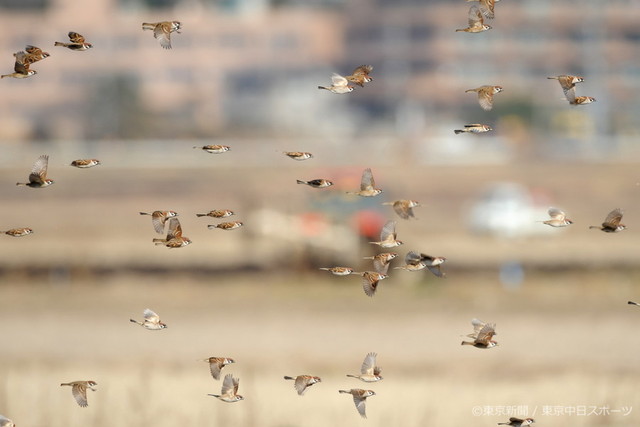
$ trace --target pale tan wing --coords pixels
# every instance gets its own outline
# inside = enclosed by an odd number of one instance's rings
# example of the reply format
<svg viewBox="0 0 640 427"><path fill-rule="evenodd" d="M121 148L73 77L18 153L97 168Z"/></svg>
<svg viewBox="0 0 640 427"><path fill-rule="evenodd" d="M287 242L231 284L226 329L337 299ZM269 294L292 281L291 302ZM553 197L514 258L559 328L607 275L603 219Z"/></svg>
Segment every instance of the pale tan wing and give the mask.
<svg viewBox="0 0 640 427"><path fill-rule="evenodd" d="M373 71L373 66L369 65L362 65L358 67L352 72L353 77L354 76L358 75L365 76L366 76Z"/></svg>
<svg viewBox="0 0 640 427"><path fill-rule="evenodd" d="M71 42L74 43L80 44L85 43L85 38L81 34L74 32L69 32L68 35Z"/></svg>
<svg viewBox="0 0 640 427"><path fill-rule="evenodd" d="M361 374L366 374L373 375L376 362L376 360L377 354L373 352L367 354L362 364L361 369Z"/></svg>
<svg viewBox="0 0 640 427"><path fill-rule="evenodd" d="M308 384L308 380L307 376L303 375L301 375L296 377L294 384L294 386L297 391L299 395L303 395L303 394L306 389Z"/></svg>
<svg viewBox="0 0 640 427"><path fill-rule="evenodd" d="M405 263L409 265L415 265L421 262L422 258L421 254L419 254L413 251L410 251L406 254L405 259Z"/></svg>
<svg viewBox="0 0 640 427"><path fill-rule="evenodd" d="M473 318L471 322L474 329L473 333L466 335L471 338L475 338L477 337L479 333L485 325L485 323L480 320L476 318Z"/></svg>
<svg viewBox="0 0 640 427"><path fill-rule="evenodd" d="M483 17L478 6L474 5L472 6L471 6L469 10L469 14L468 25L470 28L479 27L483 25Z"/></svg>
<svg viewBox="0 0 640 427"><path fill-rule="evenodd" d="M492 109L493 105L493 88L489 87L484 87L478 91L478 100L480 105L483 110L488 111Z"/></svg>
<svg viewBox="0 0 640 427"><path fill-rule="evenodd" d="M479 9L482 14L484 18L493 19L495 15L494 14L495 0L479 0Z"/></svg>
<svg viewBox="0 0 640 427"><path fill-rule="evenodd" d="M402 218L405 219L409 219L409 217L413 217L413 212L411 208L409 208L407 203L403 200L399 200L399 201L394 202L393 207L394 211Z"/></svg>
<svg viewBox="0 0 640 427"><path fill-rule="evenodd" d="M375 182L370 168L366 168L363 172L361 179L360 189L363 190L373 190L375 187Z"/></svg>
<svg viewBox="0 0 640 427"><path fill-rule="evenodd" d="M152 224L155 230L158 234L162 234L164 231L164 226L167 219L167 216L163 214L164 213L157 211L160 213L156 214L155 211L152 215Z"/></svg>
<svg viewBox="0 0 640 427"><path fill-rule="evenodd" d="M153 323L159 323L160 319L158 315L153 311L152 310L147 308L143 311L143 315L145 319L146 320Z"/></svg>
<svg viewBox="0 0 640 427"><path fill-rule="evenodd" d="M170 38L171 28L171 23L167 22L164 22L157 24L154 30L154 37L160 42L161 46L165 49L171 49L171 42Z"/></svg>
<svg viewBox="0 0 640 427"><path fill-rule="evenodd" d="M345 87L348 85L348 81L345 77L340 75L336 73L332 73L332 82L333 86L340 87Z"/></svg>
<svg viewBox="0 0 640 427"><path fill-rule="evenodd" d="M567 89L563 89L564 93L565 96L568 101L572 103L575 102L576 96L576 94L575 87L571 87Z"/></svg>
<svg viewBox="0 0 640 427"><path fill-rule="evenodd" d="M549 208L548 213L548 214L552 219L556 219L560 221L564 221L566 216L565 212L557 208Z"/></svg>
<svg viewBox="0 0 640 427"><path fill-rule="evenodd" d="M604 227L616 228L619 225L623 215L623 211L619 208L615 209L609 213L602 225Z"/></svg>
<svg viewBox="0 0 640 427"><path fill-rule="evenodd" d="M236 381L233 377L232 374L227 374L224 378L221 390L221 395L225 395L230 394L236 391L237 391L237 385Z"/></svg>
<svg viewBox="0 0 640 427"><path fill-rule="evenodd" d="M233 394L234 396L237 395L239 386L239 378L234 378L233 381Z"/></svg>
<svg viewBox="0 0 640 427"><path fill-rule="evenodd" d="M488 345L491 340L495 334L495 324L485 324L481 330L480 330L476 339L475 338L475 342L480 343L487 345Z"/></svg>
<svg viewBox="0 0 640 427"><path fill-rule="evenodd" d="M170 239L182 237L182 229L178 219L174 217L172 217L169 221L169 227L167 235L167 240L172 240Z"/></svg>
<svg viewBox="0 0 640 427"><path fill-rule="evenodd" d="M86 385L82 383L77 383L72 386L72 394L79 406L83 407L87 407L88 403L86 393Z"/></svg>
<svg viewBox="0 0 640 427"><path fill-rule="evenodd" d="M354 394L353 397L354 403L360 415L364 418L366 418L366 398Z"/></svg>
<svg viewBox="0 0 640 427"><path fill-rule="evenodd" d="M431 273L440 278L444 278L446 275L445 273L441 271L441 266L439 265L434 266L430 265L427 265L427 267Z"/></svg>
<svg viewBox="0 0 640 427"><path fill-rule="evenodd" d="M363 275L362 283L364 292L367 296L372 297L375 293L376 292L379 281L379 280L373 277L369 274L366 271Z"/></svg>
<svg viewBox="0 0 640 427"><path fill-rule="evenodd" d="M46 180L48 164L48 155L42 155L37 159L32 168L32 170L29 176L29 181L31 182L43 184Z"/></svg>
<svg viewBox="0 0 640 427"><path fill-rule="evenodd" d="M394 240L396 237L396 232L395 230L396 226L396 222L391 220L386 222L381 231L380 237L381 241L385 241L392 237Z"/></svg>
<svg viewBox="0 0 640 427"><path fill-rule="evenodd" d="M223 366L222 361L220 358L210 358L209 361L210 372L213 378L217 380L221 379L220 378L221 370Z"/></svg>
<svg viewBox="0 0 640 427"><path fill-rule="evenodd" d="M381 274L385 274L388 272L389 266L389 262L387 262L379 257L374 257L373 262L374 269L379 273Z"/></svg>

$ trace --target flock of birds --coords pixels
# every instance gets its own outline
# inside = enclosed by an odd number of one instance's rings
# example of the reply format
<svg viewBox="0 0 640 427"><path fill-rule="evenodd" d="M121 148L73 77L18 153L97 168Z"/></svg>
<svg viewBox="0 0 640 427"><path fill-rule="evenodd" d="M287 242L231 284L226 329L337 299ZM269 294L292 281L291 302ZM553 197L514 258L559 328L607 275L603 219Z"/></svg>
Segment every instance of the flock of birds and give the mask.
<svg viewBox="0 0 640 427"><path fill-rule="evenodd" d="M361 275L364 293L370 297L374 296L380 281L387 278L390 264L399 254L393 252L382 252L366 258L372 260L373 270L358 272L351 267L337 266L320 268L337 276ZM166 235L164 238L153 238L153 243L171 248L181 248L193 242L184 236L176 211L157 210L152 212L139 212L150 217L155 233ZM331 86L317 86L336 94L345 94L354 91L352 84L363 87L374 79L369 74L374 70L370 64L356 67L348 77L333 73ZM404 265L393 268L414 272L426 269L439 278L447 277L441 269L447 258L441 256L433 256L411 250L404 256ZM51 55L37 47L28 44L24 50L14 53L14 72L0 77L27 78L38 73L30 67L35 63ZM494 19L495 0L466 0L480 2L470 7L468 27L457 31L471 33L483 32L493 28L484 23L485 19ZM473 332L467 335L470 341L462 341L460 345L469 345L483 350L497 347L495 324L472 319ZM558 80L566 98L571 105L583 105L596 101L591 96L576 96L575 85L585 80L580 76L560 75L547 78ZM163 49L171 49L171 34L181 29L180 21L165 21L154 23L142 23L142 30L151 30ZM45 188L55 182L47 176L49 156L43 155L36 160L26 182L16 184L33 188ZM372 352L366 355L358 374L346 375L367 383L374 383L382 380L381 369L376 362L377 354ZM239 379L228 373L223 379L220 394L208 394L224 402L231 403L243 400L243 396L238 393ZM70 386L72 395L80 407L88 407L87 390L96 391L97 382L91 380L61 382L60 386ZM396 235L396 221L390 220L381 228L380 241L369 242L384 249L396 248L404 243ZM377 188L371 168L363 171L359 190L347 193L363 197L376 197L384 191ZM465 91L477 93L479 105L485 110L493 109L493 97L504 89L499 85L485 85ZM375 391L361 388L340 389L339 393L351 395L358 413L366 419L366 399L376 395ZM421 206L419 202L405 199L382 203L390 206L401 219L408 220L415 217L413 208ZM600 226L590 226L608 233L620 232L627 227L620 222L624 212L620 209L613 209ZM320 377L305 374L296 376L284 376L285 380L293 381L295 390L302 397L308 388L322 381ZM168 327L153 310L145 308L142 321L129 319L148 330L162 330ZM83 36L75 32L68 32L70 43L55 42L54 46L64 47L75 51L84 51L93 47ZM203 360L209 364L210 373L214 380L220 380L221 372L225 366L235 363L234 359L226 357L210 357ZM574 224L561 209L550 208L548 212L550 219L541 222L552 227L564 227ZM323 177L309 180L298 179L297 183L320 189L332 186L333 182ZM222 220L236 214L228 209L220 209L204 213L196 213L196 217L208 217ZM491 131L491 127L484 124L468 124L462 129L455 129L455 133L481 133ZM69 164L78 168L90 168L101 164L98 159L76 159ZM242 221L228 221L208 226L225 230L234 230L243 226ZM223 145L206 145L198 148L213 154L221 154L229 151L231 147ZM513 417L507 422L498 424L516 427L527 426L535 422L530 418L521 419ZM21 237L34 233L31 228L17 228L4 231L8 236ZM306 152L283 152L291 159L302 161L313 158L313 154ZM14 427L14 422L0 414L0 427ZM630 300L629 304L640 305Z"/></svg>

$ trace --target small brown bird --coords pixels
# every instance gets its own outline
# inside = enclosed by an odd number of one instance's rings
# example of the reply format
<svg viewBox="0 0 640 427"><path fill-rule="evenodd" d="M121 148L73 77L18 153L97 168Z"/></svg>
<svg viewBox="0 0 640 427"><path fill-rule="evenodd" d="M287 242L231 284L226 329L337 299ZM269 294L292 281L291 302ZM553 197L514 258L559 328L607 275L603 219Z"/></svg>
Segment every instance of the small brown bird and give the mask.
<svg viewBox="0 0 640 427"><path fill-rule="evenodd" d="M488 25L484 24L484 18L478 6L474 5L470 7L468 14L468 27L463 29L456 29L456 32L460 32L477 33L486 31L492 29L492 27Z"/></svg>
<svg viewBox="0 0 640 427"><path fill-rule="evenodd" d="M207 145L203 146L195 146L192 148L197 149L201 149L209 153L215 154L219 154L227 152L230 150L230 147L225 145Z"/></svg>
<svg viewBox="0 0 640 427"><path fill-rule="evenodd" d="M393 202L385 202L381 204L385 205L389 205L393 206L393 208L397 215L404 219L415 218L413 208L421 206L419 202L414 200L397 200Z"/></svg>
<svg viewBox="0 0 640 427"><path fill-rule="evenodd" d="M0 231L0 232L13 237L22 237L33 233L33 230L30 228L14 228L16 229L11 229L4 231Z"/></svg>
<svg viewBox="0 0 640 427"><path fill-rule="evenodd" d="M584 81L584 78L580 76L566 75L558 75L560 76L546 77L549 79L554 79L558 81L563 90L564 94L566 98L570 103L574 102L576 97L575 90L575 86L576 84Z"/></svg>
<svg viewBox="0 0 640 427"><path fill-rule="evenodd" d="M172 49L170 36L172 32L180 33L181 26L181 22L177 21L162 21L164 22L150 23L142 23L142 30L152 30L154 34L154 38L158 40L164 49Z"/></svg>
<svg viewBox="0 0 640 427"><path fill-rule="evenodd" d="M402 245L404 243L401 241L396 239L397 235L395 228L396 228L396 222L391 220L386 222L381 231L380 237L380 241L376 242L369 242L369 243L378 245L384 248L391 248Z"/></svg>
<svg viewBox="0 0 640 427"><path fill-rule="evenodd" d="M33 64L34 63L44 59L50 56L50 54L41 50L40 48L30 45L25 46L26 55L24 58L25 63ZM14 53L14 57L16 57L20 53Z"/></svg>
<svg viewBox="0 0 640 427"><path fill-rule="evenodd" d="M572 105L584 105L589 104L593 102L596 102L596 99L592 97L586 96L576 96L574 100L569 102Z"/></svg>
<svg viewBox="0 0 640 427"><path fill-rule="evenodd" d="M396 253L391 253L384 252L370 257L365 257L362 259L372 259L374 268L376 272L383 274L387 274L389 266L391 261L399 255Z"/></svg>
<svg viewBox="0 0 640 427"><path fill-rule="evenodd" d="M289 152L285 151L284 154L292 159L300 161L309 159L314 157L312 153L306 152Z"/></svg>
<svg viewBox="0 0 640 427"><path fill-rule="evenodd" d="M369 65L361 65L355 69L350 76L346 76L345 79L362 87L364 87L364 83L370 82L374 79L368 75L373 71L373 66Z"/></svg>
<svg viewBox="0 0 640 427"><path fill-rule="evenodd" d="M84 51L89 49L93 47L91 43L86 42L85 38L81 34L74 32L69 32L68 36L71 42L71 43L54 42L54 46L60 46L65 47L71 50L80 51Z"/></svg>
<svg viewBox="0 0 640 427"><path fill-rule="evenodd" d="M356 389L351 389L349 390L339 390L339 393L352 394L355 405L359 413L363 418L367 418L366 415L366 408L365 406L366 398L377 394L373 390Z"/></svg>
<svg viewBox="0 0 640 427"><path fill-rule="evenodd" d="M207 213L200 214L196 214L197 217L209 216L210 217L219 219L222 218L226 218L235 214L233 211L226 209L222 210L214 210L210 211Z"/></svg>
<svg viewBox="0 0 640 427"><path fill-rule="evenodd" d="M37 71L30 69L30 64L26 61L27 55L22 51L13 54L16 58L14 65L14 72L9 74L1 75L0 78L4 78L7 77L23 79L37 74Z"/></svg>
<svg viewBox="0 0 640 427"><path fill-rule="evenodd" d="M94 387L98 384L95 381L90 380L86 381L74 381L67 383L61 383L60 386L72 386L72 394L79 406L84 407L88 407L87 396L87 388L93 391L97 391Z"/></svg>
<svg viewBox="0 0 640 427"><path fill-rule="evenodd" d="M26 183L16 183L16 185L21 186L27 186L33 188L43 188L48 186L54 183L54 181L47 178L47 172L49 155L41 155L36 161L33 166L30 174L28 178L30 182Z"/></svg>
<svg viewBox="0 0 640 427"><path fill-rule="evenodd" d="M548 215L552 218L541 223L554 227L564 227L573 224L573 221L567 218L565 212L559 209L551 207L548 211Z"/></svg>
<svg viewBox="0 0 640 427"><path fill-rule="evenodd" d="M309 181L297 180L295 181L299 184L305 184L314 188L325 188L333 185L333 182L326 179L314 179Z"/></svg>
<svg viewBox="0 0 640 427"><path fill-rule="evenodd" d="M130 322L138 324L149 330L161 330L167 328L166 324L160 321L160 317L154 312L148 308L143 311L144 321L137 321L133 319L130 319Z"/></svg>
<svg viewBox="0 0 640 427"><path fill-rule="evenodd" d="M294 387L297 391L297 393L301 396L303 395L307 388L317 383L321 382L321 378L316 376L306 375L301 375L294 377L288 376L284 376L284 380L294 380Z"/></svg>
<svg viewBox="0 0 640 427"><path fill-rule="evenodd" d="M466 90L465 93L472 92L477 92L478 100L480 105L483 110L488 111L493 108L493 96L498 93L503 91L503 88L500 86L485 85L480 87Z"/></svg>
<svg viewBox="0 0 640 427"><path fill-rule="evenodd" d="M223 382L220 395L208 394L209 395L217 398L224 402L231 403L239 401L244 399L242 395L237 394L238 389L239 385L239 379L233 378L232 374L227 374L224 379Z"/></svg>
<svg viewBox="0 0 640 427"><path fill-rule="evenodd" d="M323 270L331 272L334 275L340 276L344 276L354 274L361 274L353 271L355 270L349 267L333 267L329 268L325 267L321 267L320 270Z"/></svg>
<svg viewBox="0 0 640 427"><path fill-rule="evenodd" d="M233 230L239 228L243 226L243 222L239 221L233 221L229 222L223 222L218 224L212 225L207 225L208 229L214 229L216 228L224 230Z"/></svg>
<svg viewBox="0 0 640 427"><path fill-rule="evenodd" d="M72 161L70 165L79 168L90 168L101 164L101 162L97 159L79 159Z"/></svg>
<svg viewBox="0 0 640 427"><path fill-rule="evenodd" d="M623 210L619 208L616 208L609 213L604 221L601 226L590 226L589 229L599 229L602 231L609 233L619 232L627 228L625 225L620 223L623 215Z"/></svg>
<svg viewBox="0 0 640 427"><path fill-rule="evenodd" d="M447 275L441 271L441 266L447 259L443 257L435 257L420 253L409 251L405 257L405 266L395 267L397 269L404 269L410 271L418 271L426 268L436 276L442 278Z"/></svg>
<svg viewBox="0 0 640 427"><path fill-rule="evenodd" d="M140 215L150 215L152 220L152 224L155 230L159 234L164 234L165 225L166 221L170 218L177 217L178 213L174 211L164 211L156 210L151 213L145 212L139 212Z"/></svg>
<svg viewBox="0 0 640 427"><path fill-rule="evenodd" d="M364 197L372 197L378 195L382 193L382 189L375 188L375 182L370 168L366 168L363 172L361 178L360 191L354 192L347 192L347 194L355 194Z"/></svg>
<svg viewBox="0 0 640 427"><path fill-rule="evenodd" d="M10 419L2 415L0 415L0 427L15 427L15 423Z"/></svg>
<svg viewBox="0 0 640 427"><path fill-rule="evenodd" d="M235 363L234 359L229 358L225 357L211 357L202 360L209 363L210 372L212 377L216 380L220 379L221 370L227 365Z"/></svg>
<svg viewBox="0 0 640 427"><path fill-rule="evenodd" d="M500 0L465 0L468 2L475 1L479 1L479 8L484 18L489 19L493 19L495 15L494 14L495 1L496 2Z"/></svg>
<svg viewBox="0 0 640 427"><path fill-rule="evenodd" d="M481 133L488 132L493 130L490 126L483 124L466 124L468 125L464 125L464 129L458 129L454 130L455 135L456 134L465 133Z"/></svg>
<svg viewBox="0 0 640 427"><path fill-rule="evenodd" d="M520 419L515 417L510 417L508 423L497 423L497 425L506 425L514 427L520 427L529 426L534 423L535 423L535 420L531 418Z"/></svg>
<svg viewBox="0 0 640 427"><path fill-rule="evenodd" d="M462 340L461 345L471 345L477 348L483 349L492 348L498 345L497 341L492 340L493 336L496 335L495 328L495 323L490 323L492 324L482 322L479 320L474 318L472 321L472 325L474 326L474 332L466 336L475 340L473 342L463 341Z"/></svg>
<svg viewBox="0 0 640 427"><path fill-rule="evenodd" d="M153 242L157 245L164 245L169 248L180 248L188 245L192 243L190 239L182 236L182 229L178 219L174 217L169 219L169 225L167 235L165 239L153 239Z"/></svg>
<svg viewBox="0 0 640 427"><path fill-rule="evenodd" d="M375 382L379 381L383 379L380 375L381 371L380 367L376 366L377 353L372 352L367 354L361 366L360 373L362 374L358 375L346 374L347 377L357 378L365 382Z"/></svg>
<svg viewBox="0 0 640 427"><path fill-rule="evenodd" d="M353 86L348 85L348 80L344 77L336 73L333 73L332 78L332 85L327 87L323 86L318 86L318 89L324 89L336 94L342 94L351 92L354 90Z"/></svg>
<svg viewBox="0 0 640 427"><path fill-rule="evenodd" d="M372 297L376 293L379 281L384 280L390 276L376 272L370 271L366 271L362 273L361 272L363 289L367 296Z"/></svg>

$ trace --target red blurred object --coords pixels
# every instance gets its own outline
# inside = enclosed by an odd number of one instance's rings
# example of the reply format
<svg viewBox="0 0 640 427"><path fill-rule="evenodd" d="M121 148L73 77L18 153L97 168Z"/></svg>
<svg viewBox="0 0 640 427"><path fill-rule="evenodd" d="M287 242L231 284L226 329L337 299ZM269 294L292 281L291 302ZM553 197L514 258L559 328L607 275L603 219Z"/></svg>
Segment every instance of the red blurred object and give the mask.
<svg viewBox="0 0 640 427"><path fill-rule="evenodd" d="M382 227L387 220L383 215L376 211L370 210L362 210L357 212L353 215L352 220L360 236L368 238L379 238Z"/></svg>
<svg viewBox="0 0 640 427"><path fill-rule="evenodd" d="M311 237L315 237L323 234L327 230L328 224L326 216L324 214L315 212L309 212L300 215L300 220L301 232L304 236Z"/></svg>

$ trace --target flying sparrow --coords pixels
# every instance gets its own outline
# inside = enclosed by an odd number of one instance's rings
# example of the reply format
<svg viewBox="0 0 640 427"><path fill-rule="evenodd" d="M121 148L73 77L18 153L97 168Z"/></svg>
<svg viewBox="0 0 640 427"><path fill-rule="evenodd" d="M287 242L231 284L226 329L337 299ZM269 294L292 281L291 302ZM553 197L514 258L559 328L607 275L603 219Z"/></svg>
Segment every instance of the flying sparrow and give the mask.
<svg viewBox="0 0 640 427"><path fill-rule="evenodd" d="M546 77L549 79L553 79L557 80L562 88L566 98L570 103L574 102L576 98L575 89L576 84L584 81L584 78L580 76L566 75L558 75L560 76Z"/></svg>
<svg viewBox="0 0 640 427"><path fill-rule="evenodd" d="M357 389L352 389L348 390L339 390L339 393L352 394L355 405L358 411L363 418L366 418L366 414L365 409L366 411L365 403L367 397L373 396L377 393L371 390Z"/></svg>
<svg viewBox="0 0 640 427"><path fill-rule="evenodd" d="M566 214L562 210L555 208L551 207L548 211L548 215L552 218L541 223L554 227L564 227L573 224L572 220L566 218Z"/></svg>
<svg viewBox="0 0 640 427"><path fill-rule="evenodd" d="M27 55L21 51L14 54L16 58L14 65L14 72L9 74L1 75L0 78L10 77L15 78L26 78L37 74L37 71L29 69L30 65L26 60Z"/></svg>
<svg viewBox="0 0 640 427"><path fill-rule="evenodd" d="M465 93L472 92L477 92L478 96L478 100L481 108L487 111L491 110L493 107L493 96L504 89L500 86L485 85L480 87L466 90Z"/></svg>
<svg viewBox="0 0 640 427"><path fill-rule="evenodd" d="M178 219L172 216L169 220L168 232L165 239L153 239L153 242L157 245L164 245L169 248L180 248L188 245L192 243L190 239L182 236L182 229Z"/></svg>
<svg viewBox="0 0 640 427"><path fill-rule="evenodd" d="M144 321L137 321L133 319L129 321L138 324L149 330L159 330L167 328L166 324L160 321L160 317L154 312L148 308L143 311Z"/></svg>
<svg viewBox="0 0 640 427"><path fill-rule="evenodd" d="M180 34L181 24L179 21L162 21L164 22L152 23L142 23L142 30L153 30L154 36L160 43L164 49L172 49L170 37L172 32Z"/></svg>
<svg viewBox="0 0 640 427"><path fill-rule="evenodd" d="M178 213L174 211L164 211L156 210L151 213L145 212L139 212L140 215L150 215L152 220L153 227L158 234L163 234L165 226L166 221L170 218L177 217Z"/></svg>
<svg viewBox="0 0 640 427"><path fill-rule="evenodd" d="M381 204L385 205L389 205L393 206L393 208L397 215L404 219L415 218L414 213L412 208L421 206L419 202L414 200L398 200L393 202L385 202Z"/></svg>
<svg viewBox="0 0 640 427"><path fill-rule="evenodd" d="M233 221L229 222L223 222L219 224L213 225L207 225L208 229L214 229L216 228L224 230L233 230L239 228L243 226L243 222L239 221Z"/></svg>
<svg viewBox="0 0 640 427"><path fill-rule="evenodd" d="M299 184L305 184L310 186L314 188L323 188L328 187L333 185L333 182L330 181L326 179L314 179L309 181L297 180L295 181Z"/></svg>
<svg viewBox="0 0 640 427"><path fill-rule="evenodd" d="M372 297L375 293L377 289L379 281L383 280L389 277L388 275L370 271L366 271L362 273L361 272L363 289L367 296Z"/></svg>
<svg viewBox="0 0 640 427"><path fill-rule="evenodd" d="M468 125L464 125L464 129L458 129L454 130L455 135L456 134L465 133L481 133L488 132L493 130L490 126L483 124L466 124Z"/></svg>
<svg viewBox="0 0 640 427"><path fill-rule="evenodd" d="M72 161L70 165L79 168L90 168L101 164L101 162L97 159L79 159Z"/></svg>
<svg viewBox="0 0 640 427"><path fill-rule="evenodd" d="M363 259L373 259L373 264L375 271L382 274L386 274L388 270L391 261L399 255L396 253L391 253L384 252L370 257L364 257Z"/></svg>
<svg viewBox="0 0 640 427"><path fill-rule="evenodd" d="M69 32L68 36L71 42L71 43L54 42L54 46L60 46L65 47L71 50L82 51L88 50L93 47L91 43L86 42L84 37L78 33L74 32Z"/></svg>
<svg viewBox="0 0 640 427"><path fill-rule="evenodd" d="M473 342L463 341L462 340L461 345L471 345L477 348L485 349L494 347L498 345L497 342L492 340L493 336L496 335L495 328L495 323L484 323L477 319L473 319L472 324L474 327L474 332L466 336L475 340Z"/></svg>
<svg viewBox="0 0 640 427"><path fill-rule="evenodd" d="M380 194L383 190L375 188L375 182L370 168L366 168L362 174L360 187L360 191L356 192L347 192L347 194L356 194L365 197L372 197Z"/></svg>
<svg viewBox="0 0 640 427"><path fill-rule="evenodd" d="M50 56L50 54L41 50L40 48L30 45L25 46L26 55L24 58L25 63L33 64L34 63L44 59ZM14 53L14 57L17 57L18 53Z"/></svg>
<svg viewBox="0 0 640 427"><path fill-rule="evenodd" d="M619 232L627 228L625 225L620 223L623 215L623 210L619 208L616 208L609 213L604 221L601 226L590 226L589 229L599 229L603 231L608 233Z"/></svg>
<svg viewBox="0 0 640 427"><path fill-rule="evenodd" d="M572 105L584 105L589 104L593 102L596 102L596 99L592 97L586 96L576 96L574 100L569 102Z"/></svg>
<svg viewBox="0 0 640 427"><path fill-rule="evenodd" d="M234 215L234 212L230 210L226 209L222 210L214 210L210 211L207 213L200 214L196 214L197 217L209 216L209 217L221 219L219 218L226 218L230 216Z"/></svg>
<svg viewBox="0 0 640 427"><path fill-rule="evenodd" d="M367 354L363 362L360 370L361 374L357 375L346 374L347 377L357 378L365 382L375 382L379 381L383 379L380 375L381 371L380 367L376 366L376 361L377 353L372 352Z"/></svg>
<svg viewBox="0 0 640 427"><path fill-rule="evenodd" d="M97 390L93 387L98 384L94 381L90 380L88 381L75 381L67 383L61 383L60 386L72 386L72 394L79 406L84 407L88 407L87 396L87 388L93 391Z"/></svg>
<svg viewBox="0 0 640 427"><path fill-rule="evenodd" d="M535 423L535 420L531 418L520 419L515 417L510 417L508 423L496 423L499 425L506 425L514 427L520 427L529 426L534 423Z"/></svg>
<svg viewBox="0 0 640 427"><path fill-rule="evenodd" d="M373 79L369 75L373 69L373 66L369 65L361 65L355 69L350 76L345 76L346 80L354 83L362 87L363 87L365 83L371 82Z"/></svg>
<svg viewBox="0 0 640 427"><path fill-rule="evenodd" d="M41 155L36 161L33 166L30 174L28 178L30 182L26 183L16 183L16 185L21 186L27 186L33 188L41 188L46 187L54 183L54 181L50 179L47 179L47 172L49 155Z"/></svg>
<svg viewBox="0 0 640 427"><path fill-rule="evenodd" d="M33 230L30 228L17 228L15 229L11 229L4 231L0 231L0 232L13 237L20 237L28 235L33 233Z"/></svg>
<svg viewBox="0 0 640 427"><path fill-rule="evenodd" d="M230 403L236 402L244 399L242 395L237 394L238 389L239 385L239 379L233 378L232 374L227 374L224 379L223 382L220 395L208 394L209 395L217 398L225 402Z"/></svg>
<svg viewBox="0 0 640 427"><path fill-rule="evenodd" d="M474 1L479 1L479 8L484 18L491 19L495 18L494 17L494 12L495 2L500 1L498 0L466 0L467 2Z"/></svg>
<svg viewBox="0 0 640 427"><path fill-rule="evenodd" d="M418 271L427 268L435 275L440 278L447 276L441 270L441 266L447 259L443 257L435 257L420 253L409 251L405 257L405 266L395 267L397 269L404 269L410 271Z"/></svg>
<svg viewBox="0 0 640 427"><path fill-rule="evenodd" d="M218 154L220 154L226 152L230 150L230 147L225 145L207 145L203 146L195 146L192 148L197 149L201 149L209 153Z"/></svg>
<svg viewBox="0 0 640 427"><path fill-rule="evenodd" d="M13 421L6 417L2 415L0 415L0 427L15 427L15 425Z"/></svg>
<svg viewBox="0 0 640 427"><path fill-rule="evenodd" d="M380 242L369 242L369 243L378 245L384 248L390 248L402 245L404 243L400 240L396 240L397 234L395 230L396 225L395 221L390 220L386 222L381 231L380 238Z"/></svg>
<svg viewBox="0 0 640 427"><path fill-rule="evenodd" d="M318 86L318 89L324 89L328 90L333 93L338 94L342 94L351 92L355 89L352 86L348 85L348 80L344 77L336 73L333 73L332 78L332 85L327 87L323 86Z"/></svg>
<svg viewBox="0 0 640 427"><path fill-rule="evenodd" d="M215 380L219 380L220 378L221 371L226 365L235 363L234 359L223 357L211 357L202 360L209 363L210 371L211 375Z"/></svg>
<svg viewBox="0 0 640 427"><path fill-rule="evenodd" d="M492 27L484 24L484 19L482 14L478 6L473 5L469 10L468 17L468 27L463 29L456 29L456 32L460 32L477 33L485 31L492 29Z"/></svg>
<svg viewBox="0 0 640 427"><path fill-rule="evenodd" d="M292 159L300 161L309 159L313 157L312 153L306 152L286 152L285 150L284 154Z"/></svg>
<svg viewBox="0 0 640 427"><path fill-rule="evenodd" d="M300 375L296 377L284 376L284 380L294 380L294 387L297 391L300 396L302 396L307 388L319 382L321 382L321 378L316 376L306 375Z"/></svg>
<svg viewBox="0 0 640 427"><path fill-rule="evenodd" d="M340 276L344 276L352 274L359 274L361 273L354 272L354 269L347 267L333 267L329 268L325 267L323 267L318 269L328 271L335 275Z"/></svg>

